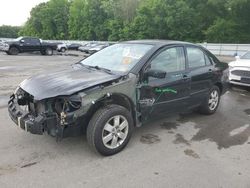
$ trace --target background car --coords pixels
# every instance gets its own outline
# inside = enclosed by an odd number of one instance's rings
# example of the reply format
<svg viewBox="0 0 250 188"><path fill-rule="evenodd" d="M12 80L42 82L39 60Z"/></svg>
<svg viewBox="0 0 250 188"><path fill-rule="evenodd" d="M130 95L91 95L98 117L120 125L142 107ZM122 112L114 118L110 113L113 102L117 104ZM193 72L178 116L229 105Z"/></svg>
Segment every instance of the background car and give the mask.
<svg viewBox="0 0 250 188"><path fill-rule="evenodd" d="M70 50L74 50L78 51L78 48L84 45L77 43L73 43L68 45L67 44L67 49Z"/></svg>
<svg viewBox="0 0 250 188"><path fill-rule="evenodd" d="M89 53L89 51L90 49L95 47L99 45L97 42L92 42L85 44L85 45L78 48L78 50L82 52Z"/></svg>
<svg viewBox="0 0 250 188"><path fill-rule="evenodd" d="M244 86L249 86L250 88L250 51L249 51L242 56L240 56L242 57L236 56L236 60L230 63L229 64L229 80L231 84L239 85Z"/></svg>
<svg viewBox="0 0 250 188"><path fill-rule="evenodd" d="M20 53L29 52L39 52L43 55L53 55L53 51L57 49L57 47L58 43L53 43L45 42L41 39L34 37L20 37L12 41L4 42L9 45L9 48L6 50L1 50L4 51L9 55L16 55Z"/></svg>
<svg viewBox="0 0 250 188"><path fill-rule="evenodd" d="M57 45L57 51L59 52L63 52L67 51L68 48L66 44L65 43L61 43Z"/></svg>
<svg viewBox="0 0 250 188"><path fill-rule="evenodd" d="M0 51L8 51L9 49L9 45L3 41L1 39L0 42Z"/></svg>
<svg viewBox="0 0 250 188"><path fill-rule="evenodd" d="M108 43L103 43L105 44L100 44L94 47L89 49L88 52L89 54L93 54L111 45Z"/></svg>

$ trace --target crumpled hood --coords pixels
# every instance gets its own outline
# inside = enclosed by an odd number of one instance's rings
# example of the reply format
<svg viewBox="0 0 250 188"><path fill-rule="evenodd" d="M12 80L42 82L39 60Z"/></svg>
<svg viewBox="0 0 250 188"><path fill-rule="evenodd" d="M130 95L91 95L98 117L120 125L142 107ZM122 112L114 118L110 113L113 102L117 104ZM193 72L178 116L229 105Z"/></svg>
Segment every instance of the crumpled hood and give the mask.
<svg viewBox="0 0 250 188"><path fill-rule="evenodd" d="M250 69L250 60L244 59L241 59L234 61L228 64L231 66L234 67L249 67Z"/></svg>
<svg viewBox="0 0 250 188"><path fill-rule="evenodd" d="M82 67L76 69L72 67L65 70L50 73L46 74L42 74L35 76L29 78L23 81L20 85L21 88L33 96L35 100L41 100L58 96L66 96L71 95L82 90L107 82L117 79L121 77L120 75L112 75L101 71L95 70L90 70Z"/></svg>

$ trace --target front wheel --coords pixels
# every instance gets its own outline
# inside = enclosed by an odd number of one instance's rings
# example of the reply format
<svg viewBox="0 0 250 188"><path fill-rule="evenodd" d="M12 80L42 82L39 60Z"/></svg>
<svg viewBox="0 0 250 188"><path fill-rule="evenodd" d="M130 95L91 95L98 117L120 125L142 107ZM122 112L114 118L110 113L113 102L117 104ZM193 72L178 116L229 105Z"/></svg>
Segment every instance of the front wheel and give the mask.
<svg viewBox="0 0 250 188"><path fill-rule="evenodd" d="M129 141L134 128L132 116L130 112L125 108L121 106L117 105L109 105L103 108L102 108L96 112L90 121L87 130L87 139L90 146L96 151L105 156L113 155L123 150Z"/></svg>
<svg viewBox="0 0 250 188"><path fill-rule="evenodd" d="M207 115L210 115L215 113L219 105L220 101L220 90L217 86L213 86L210 90L203 103L200 108L200 112Z"/></svg>
<svg viewBox="0 0 250 188"><path fill-rule="evenodd" d="M12 55L18 55L19 51L16 47L11 47L8 52L7 54Z"/></svg>

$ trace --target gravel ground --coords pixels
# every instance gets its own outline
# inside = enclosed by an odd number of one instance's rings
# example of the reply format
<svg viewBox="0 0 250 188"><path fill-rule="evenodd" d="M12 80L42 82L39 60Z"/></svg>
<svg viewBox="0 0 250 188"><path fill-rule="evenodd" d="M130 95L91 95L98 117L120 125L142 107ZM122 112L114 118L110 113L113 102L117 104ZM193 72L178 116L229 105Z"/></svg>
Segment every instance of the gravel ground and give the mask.
<svg viewBox="0 0 250 188"><path fill-rule="evenodd" d="M211 116L205 116L195 113L180 115L175 115L144 126L135 130L130 142L124 151L114 156L108 157L102 157L91 151L88 147L85 136L65 139L59 142L47 135L39 136L27 133L18 128L10 119L7 112L6 103L8 97L22 80L32 75L54 68L61 68L78 61L84 57L80 56L53 56L49 57L37 55L28 55L10 56L0 53L0 139L0 187L71 187L173 187L201 187L250 188L250 93L243 88L235 87L224 95L217 113Z"/></svg>

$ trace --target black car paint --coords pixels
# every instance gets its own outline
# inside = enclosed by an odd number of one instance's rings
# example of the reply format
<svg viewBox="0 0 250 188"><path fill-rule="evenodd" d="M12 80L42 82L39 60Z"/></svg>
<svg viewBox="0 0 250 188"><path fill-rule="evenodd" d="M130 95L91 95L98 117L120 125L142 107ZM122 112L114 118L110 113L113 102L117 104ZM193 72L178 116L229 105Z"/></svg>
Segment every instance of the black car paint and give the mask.
<svg viewBox="0 0 250 188"><path fill-rule="evenodd" d="M20 84L21 88L33 96L35 100L41 100L54 97L61 96L69 96L75 93L94 86L98 85L117 79L121 77L121 75L113 74L108 74L104 72L91 69L87 69L86 67L73 66L67 69L61 71L37 75L29 78Z"/></svg>
<svg viewBox="0 0 250 188"><path fill-rule="evenodd" d="M42 42L42 40L38 38L30 37L23 37L19 39L21 40L17 40L5 42L9 45L9 50L13 47L14 47L18 49L19 53L30 52L37 52L35 51L43 52L47 49L49 48L53 50L56 50L57 48L57 44L59 43L54 43Z"/></svg>
<svg viewBox="0 0 250 188"><path fill-rule="evenodd" d="M133 101L132 108L133 116L138 126L144 122L163 113L164 114L174 112L178 112L191 109L200 105L211 87L216 84L221 90L221 94L225 93L227 86L227 77L223 78L223 74L227 69L227 65L219 62L217 58L205 49L199 46L184 42L168 41L132 41L127 43L139 43L152 45L154 46L130 71L126 73L126 75L131 74L136 75L139 79L136 90L138 95L136 101L129 99L129 101ZM19 86L24 90L34 96L37 101L49 98L55 98L61 96L67 96L93 88L94 91L96 86L101 85L106 82L120 82L121 75L113 75L97 70L88 70L84 68L77 68L75 69L65 70L61 72L39 75L25 81ZM176 46L180 46L185 49L188 46L199 48L213 60L213 64L207 66L190 69L188 66L188 59L185 51L185 58L186 70L174 74L174 79L160 79L143 84L145 82L144 77L146 67L159 51L165 48L175 47ZM169 92L162 95L155 91L167 89L179 91L177 93L173 92ZM61 126L54 126L53 130L59 129L62 133ZM14 119L11 109L14 108L9 106L9 111L11 115L12 119ZM71 128L82 127L84 123L81 123ZM105 100L109 98L108 95L99 100ZM84 116L77 119L78 122L81 118L86 119ZM57 122L55 117L52 122ZM130 79L128 76L123 79ZM113 87L110 83L108 87ZM71 123L75 124L76 122L72 121ZM74 112L70 115L74 116ZM89 122L85 122L86 126ZM13 100L9 102L12 104ZM51 134L55 136L57 134Z"/></svg>

